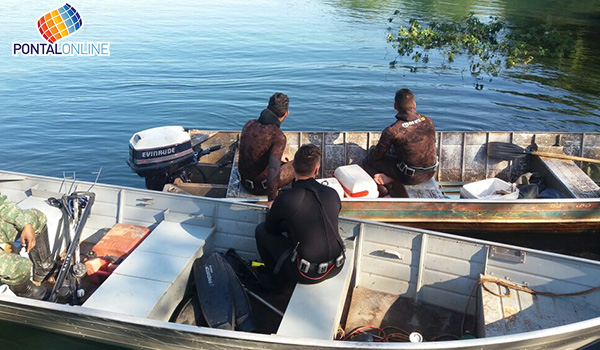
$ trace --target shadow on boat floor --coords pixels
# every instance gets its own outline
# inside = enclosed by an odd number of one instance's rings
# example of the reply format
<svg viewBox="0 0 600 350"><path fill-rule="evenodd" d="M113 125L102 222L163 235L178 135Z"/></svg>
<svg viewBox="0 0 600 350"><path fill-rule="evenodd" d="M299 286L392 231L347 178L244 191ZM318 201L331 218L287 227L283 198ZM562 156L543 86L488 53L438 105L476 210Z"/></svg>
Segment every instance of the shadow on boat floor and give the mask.
<svg viewBox="0 0 600 350"><path fill-rule="evenodd" d="M409 334L416 332L423 336L425 341L435 341L454 340L460 338L462 334L463 313L456 312L438 307L417 303L410 299L401 297L397 295L374 291L361 286L353 289L349 307L345 321L344 333L347 340L380 341L384 339L371 339L371 337L387 337L389 341L408 341ZM467 316L465 323L465 329L473 333L473 316ZM370 334L366 336L361 330L366 331Z"/></svg>

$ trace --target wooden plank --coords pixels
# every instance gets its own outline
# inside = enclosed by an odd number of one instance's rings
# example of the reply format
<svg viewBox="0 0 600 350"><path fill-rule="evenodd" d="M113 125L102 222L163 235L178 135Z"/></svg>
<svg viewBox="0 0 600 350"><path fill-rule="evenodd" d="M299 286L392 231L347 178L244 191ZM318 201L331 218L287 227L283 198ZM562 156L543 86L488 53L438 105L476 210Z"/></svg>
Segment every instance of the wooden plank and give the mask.
<svg viewBox="0 0 600 350"><path fill-rule="evenodd" d="M240 197L243 192L243 187L241 185L241 177L239 173L239 147L237 147L235 153L232 165L229 182L228 183L228 187L226 197L229 198L234 197L232 198Z"/></svg>
<svg viewBox="0 0 600 350"><path fill-rule="evenodd" d="M226 198L262 198L267 196L254 195L249 192L242 186L241 181L241 176L239 172L239 146L236 149L227 190Z"/></svg>
<svg viewBox="0 0 600 350"><path fill-rule="evenodd" d="M188 130L188 134L189 134L191 138L192 146L195 146L207 140L213 136L218 133L218 131L206 130L190 129L192 130Z"/></svg>
<svg viewBox="0 0 600 350"><path fill-rule="evenodd" d="M444 132L442 141L439 147L441 148L440 152L440 156L438 160L439 164L439 173L438 180L445 181L461 181L462 158L464 144L462 143L463 139L463 133L459 132Z"/></svg>
<svg viewBox="0 0 600 350"><path fill-rule="evenodd" d="M565 160L542 157L544 163L553 174L555 174L564 186L565 190L575 198L595 198L600 197L600 187L593 181L571 160Z"/></svg>
<svg viewBox="0 0 600 350"><path fill-rule="evenodd" d="M407 192L409 198L432 198L443 199L444 195L437 184L434 178L432 178L427 181L414 185L404 185Z"/></svg>
<svg viewBox="0 0 600 350"><path fill-rule="evenodd" d="M189 194L214 198L221 198L226 197L229 186L221 184L195 183L178 183L177 185L173 184L166 184L162 191L172 193Z"/></svg>
<svg viewBox="0 0 600 350"><path fill-rule="evenodd" d="M580 168L573 161L546 157L540 157L534 156L532 159L532 167L536 168L545 176L548 186L556 189L573 198L595 198L600 197L600 187ZM540 151L558 152L562 154L562 148L551 147L546 149L540 149Z"/></svg>

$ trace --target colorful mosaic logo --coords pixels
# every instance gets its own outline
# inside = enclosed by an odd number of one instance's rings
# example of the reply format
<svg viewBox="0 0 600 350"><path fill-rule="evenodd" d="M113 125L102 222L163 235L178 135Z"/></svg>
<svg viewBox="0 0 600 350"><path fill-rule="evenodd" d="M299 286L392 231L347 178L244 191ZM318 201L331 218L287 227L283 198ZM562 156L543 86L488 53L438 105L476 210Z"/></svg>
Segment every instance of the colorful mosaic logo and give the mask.
<svg viewBox="0 0 600 350"><path fill-rule="evenodd" d="M82 27L82 20L80 14L70 4L66 3L65 5L46 14L39 19L37 23L40 34L51 44L61 39L74 33Z"/></svg>
<svg viewBox="0 0 600 350"><path fill-rule="evenodd" d="M99 41L91 42L72 42L68 40L64 42L56 43L60 40L75 33L80 30L83 24L81 16L77 10L67 2L65 5L50 12L40 17L37 23L38 31L47 42L12 42L12 56L110 56L110 42L103 42Z"/></svg>

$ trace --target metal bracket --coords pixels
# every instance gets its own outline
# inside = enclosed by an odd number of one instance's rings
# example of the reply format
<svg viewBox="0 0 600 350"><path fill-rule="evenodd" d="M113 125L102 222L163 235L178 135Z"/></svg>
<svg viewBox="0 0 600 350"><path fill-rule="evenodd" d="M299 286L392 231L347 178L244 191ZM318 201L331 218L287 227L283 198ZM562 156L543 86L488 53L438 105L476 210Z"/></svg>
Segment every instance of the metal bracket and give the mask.
<svg viewBox="0 0 600 350"><path fill-rule="evenodd" d="M521 263L525 262L526 252L521 250L501 247L495 246L491 246L489 253L489 258L496 260L502 260L512 262Z"/></svg>

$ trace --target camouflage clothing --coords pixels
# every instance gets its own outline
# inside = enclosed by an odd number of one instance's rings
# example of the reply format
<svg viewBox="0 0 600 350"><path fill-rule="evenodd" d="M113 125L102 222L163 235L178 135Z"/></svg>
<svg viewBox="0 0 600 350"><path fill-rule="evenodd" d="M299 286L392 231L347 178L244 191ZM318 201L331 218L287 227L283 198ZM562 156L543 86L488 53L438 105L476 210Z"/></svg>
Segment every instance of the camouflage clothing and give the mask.
<svg viewBox="0 0 600 350"><path fill-rule="evenodd" d="M0 198L0 245L4 246L7 243L15 242L19 237L24 227L30 222L37 236L46 226L46 218L44 214L36 209L23 210L13 203L8 200L3 194ZM28 259L16 254L6 252L0 248L0 282L10 285L14 285L22 283L30 277L30 273L32 266L32 262Z"/></svg>

